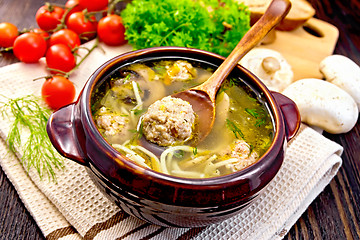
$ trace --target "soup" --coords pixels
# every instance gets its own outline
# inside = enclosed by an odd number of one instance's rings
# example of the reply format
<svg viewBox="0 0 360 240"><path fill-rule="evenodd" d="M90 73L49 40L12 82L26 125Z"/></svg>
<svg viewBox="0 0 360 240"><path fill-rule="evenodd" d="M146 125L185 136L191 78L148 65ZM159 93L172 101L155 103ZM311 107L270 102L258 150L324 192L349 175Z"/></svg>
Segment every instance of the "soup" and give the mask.
<svg viewBox="0 0 360 240"><path fill-rule="evenodd" d="M94 121L100 133L113 147L129 159L144 167L170 175L188 178L204 178L220 176L241 170L256 162L266 151L272 143L274 131L274 127L271 115L262 97L242 80L231 76L225 81L217 94L215 123L211 132L205 139L198 143L196 139L196 127L197 115L192 110L191 106L188 102L169 96L175 93L196 86L208 79L214 71L214 67L205 63L194 62L189 59L150 60L128 64L117 69L103 79L92 93L91 100L91 108Z"/></svg>

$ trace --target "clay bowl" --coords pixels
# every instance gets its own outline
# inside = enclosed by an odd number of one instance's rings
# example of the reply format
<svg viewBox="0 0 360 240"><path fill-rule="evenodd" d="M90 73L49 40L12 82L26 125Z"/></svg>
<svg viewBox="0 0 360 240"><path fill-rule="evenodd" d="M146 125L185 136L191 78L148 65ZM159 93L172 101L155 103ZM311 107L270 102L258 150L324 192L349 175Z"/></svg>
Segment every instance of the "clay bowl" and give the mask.
<svg viewBox="0 0 360 240"><path fill-rule="evenodd" d="M131 52L118 56L105 63L94 72L87 82L76 103L72 104L60 109L52 114L47 125L47 129L50 139L57 150L64 156L80 164L85 165L88 173L94 182L102 192L127 213L149 222L162 226L179 227L195 227L204 226L224 220L240 212L257 198L274 178L282 165L287 143L297 132L300 122L299 112L294 102L279 93L271 92L251 73L239 65L233 70L232 74L241 78L265 98L272 115L275 128L274 140L266 153L254 164L243 170L220 177L204 179L192 179L175 177L159 173L139 166L132 162L127 160L102 137L96 127L91 114L90 103L91 94L106 75L125 64L144 59L151 59L180 57L208 63L218 67L225 58L215 54L195 49L175 47L158 47Z"/></svg>

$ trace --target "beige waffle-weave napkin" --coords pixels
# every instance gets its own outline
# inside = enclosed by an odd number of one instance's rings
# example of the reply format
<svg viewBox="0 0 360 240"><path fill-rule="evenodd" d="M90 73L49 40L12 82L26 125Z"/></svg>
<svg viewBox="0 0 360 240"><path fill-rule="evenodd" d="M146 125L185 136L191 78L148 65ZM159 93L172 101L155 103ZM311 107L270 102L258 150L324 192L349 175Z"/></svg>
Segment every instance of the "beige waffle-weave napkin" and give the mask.
<svg viewBox="0 0 360 240"><path fill-rule="evenodd" d="M284 163L280 171L261 197L243 212L223 222L206 227L198 228L165 228L149 224L128 215L122 211L99 192L85 172L84 167L69 160L65 160L65 170L57 170L57 183L39 179L37 173L31 170L27 174L17 156L9 152L5 140L10 124L8 120L0 119L0 165L16 189L24 204L32 215L47 239L201 239L281 239L288 231L310 204L333 178L342 164L340 156L342 152L341 146L329 140L310 128L303 125L297 136L292 140L288 146ZM0 94L14 98L30 94L39 95L43 80L33 82L32 79L47 75L43 58L40 63L34 64L17 63L0 69ZM107 60L117 55L131 50L130 46L125 45L121 47L111 47L103 46L104 52L97 48L70 79L76 84L78 93L93 71ZM86 46L91 46L94 42L90 42Z"/></svg>

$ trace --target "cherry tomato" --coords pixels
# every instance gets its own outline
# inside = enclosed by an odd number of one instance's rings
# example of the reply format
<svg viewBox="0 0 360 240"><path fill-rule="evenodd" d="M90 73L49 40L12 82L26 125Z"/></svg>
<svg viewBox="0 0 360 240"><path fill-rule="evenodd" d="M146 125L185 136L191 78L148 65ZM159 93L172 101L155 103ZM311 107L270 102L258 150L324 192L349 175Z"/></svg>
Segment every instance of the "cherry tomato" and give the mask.
<svg viewBox="0 0 360 240"><path fill-rule="evenodd" d="M67 22L68 19L71 14L76 12L80 12L84 9L79 5L79 1L77 0L68 0L65 5L65 9L69 9L72 8L67 14L65 22Z"/></svg>
<svg viewBox="0 0 360 240"><path fill-rule="evenodd" d="M48 67L52 69L56 69L57 70L51 70L51 73L58 73L57 69L63 72L68 72L73 69L76 65L76 60L69 47L65 45L60 43L61 44L57 44L50 46L46 53L46 62Z"/></svg>
<svg viewBox="0 0 360 240"><path fill-rule="evenodd" d="M68 79L62 76L53 76L45 81L43 84L42 89L42 96L47 105L51 108L55 110L59 109L59 108L69 104L73 102L74 101L75 93L75 88L72 82Z"/></svg>
<svg viewBox="0 0 360 240"><path fill-rule="evenodd" d="M0 23L0 47L9 48L7 47L12 47L15 40L18 35L19 35L18 30L16 26L10 23L5 22L1 22L3 23Z"/></svg>
<svg viewBox="0 0 360 240"><path fill-rule="evenodd" d="M89 12L96 11L104 10L108 5L109 1L107 0L79 0L79 5L85 9L86 7Z"/></svg>
<svg viewBox="0 0 360 240"><path fill-rule="evenodd" d="M68 29L62 29L52 34L50 38L50 46L61 43L67 46L71 49L73 49L79 46L81 43L79 36L72 30Z"/></svg>
<svg viewBox="0 0 360 240"><path fill-rule="evenodd" d="M122 18L120 16L116 15L108 15L100 20L98 24L98 28L97 29L99 38L106 44L109 45L114 46L123 44L126 42L124 32L125 34L125 28L122 22Z"/></svg>
<svg viewBox="0 0 360 240"><path fill-rule="evenodd" d="M36 21L39 27L44 30L47 31L55 29L60 22L61 24L61 19L65 11L65 10L60 7L54 6L50 4L46 4L38 9L38 10L35 17L36 17Z"/></svg>
<svg viewBox="0 0 360 240"><path fill-rule="evenodd" d="M33 29L30 31L38 34L43 37L47 44L48 47L50 45L49 41L50 37L49 33L39 28L34 28L36 29Z"/></svg>
<svg viewBox="0 0 360 240"><path fill-rule="evenodd" d="M27 63L32 63L36 62L42 57L43 57L46 51L47 46L46 42L43 37L38 34L30 32L22 34L15 39L14 44L13 51L15 56L21 61Z"/></svg>
<svg viewBox="0 0 360 240"><path fill-rule="evenodd" d="M76 12L72 14L68 17L67 23L67 27L77 33L80 37L88 39L91 39L95 37L97 29L97 21L94 15L90 15L90 16L86 15L82 12Z"/></svg>

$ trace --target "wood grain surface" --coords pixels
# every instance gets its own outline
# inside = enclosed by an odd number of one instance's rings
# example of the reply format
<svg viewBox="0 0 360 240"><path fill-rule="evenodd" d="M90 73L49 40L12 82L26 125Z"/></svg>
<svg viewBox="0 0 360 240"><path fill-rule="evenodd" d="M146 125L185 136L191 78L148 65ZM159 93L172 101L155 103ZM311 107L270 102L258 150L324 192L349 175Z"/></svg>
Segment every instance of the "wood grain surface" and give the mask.
<svg viewBox="0 0 360 240"><path fill-rule="evenodd" d="M283 238L286 239L360 239L360 120L354 129L348 133L339 135L323 134L328 138L344 146L344 152L342 156L343 164L338 174L310 206L302 216ZM339 0L308 0L316 10L316 18L326 21L335 26L339 29L339 39L335 49L335 53L347 56L360 65L360 0L343 1ZM45 239L31 216L24 206L11 183L0 167L0 239ZM38 8L43 5L45 1L37 0L0 0L0 22L11 22L21 29L26 28L36 27L35 14ZM0 56L0 67L17 62L11 53ZM54 3L64 4L67 0L53 0Z"/></svg>

